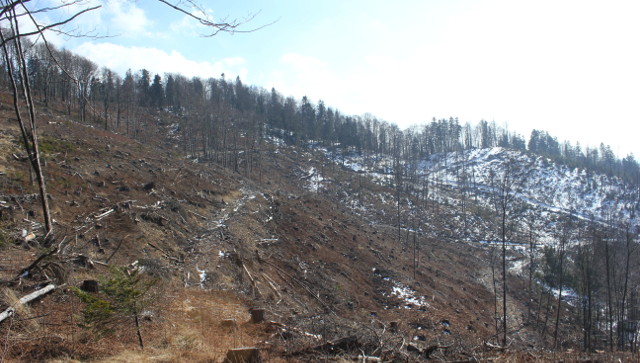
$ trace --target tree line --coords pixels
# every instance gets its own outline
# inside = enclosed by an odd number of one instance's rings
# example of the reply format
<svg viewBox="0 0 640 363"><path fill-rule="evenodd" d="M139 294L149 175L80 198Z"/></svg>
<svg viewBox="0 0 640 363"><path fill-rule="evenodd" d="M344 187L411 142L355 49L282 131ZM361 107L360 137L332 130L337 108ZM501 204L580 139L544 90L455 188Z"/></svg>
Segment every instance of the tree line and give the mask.
<svg viewBox="0 0 640 363"><path fill-rule="evenodd" d="M571 166L619 177L635 184L639 182L640 168L632 154L618 160L609 145L582 148L579 143L562 142L545 131L533 130L528 139L492 122L482 120L473 125L468 122L461 124L457 118L437 119L402 130L396 125L369 114L360 116L346 115L320 101L314 104L305 96L298 100L291 96L285 97L273 88L269 91L259 87L245 85L239 77L229 81L223 73L219 78L188 78L178 74L152 75L146 68L133 73L130 69L123 77L108 68L100 68L94 62L65 50L60 50L41 42L25 45L28 72L35 95L46 107L54 102L64 104L66 112L80 121L100 124L104 129L125 133L137 139L141 133L140 115L149 111L170 113L178 118L185 151L192 155L217 160L237 168L239 163L229 161L228 153L238 149L239 138L251 138L242 142L254 148L267 136L277 137L291 144L306 146L308 142L330 148L339 147L370 155L392 155L406 161L423 159L437 153L457 152L478 148L502 147L531 152ZM3 59L1 78L8 85L7 60Z"/></svg>

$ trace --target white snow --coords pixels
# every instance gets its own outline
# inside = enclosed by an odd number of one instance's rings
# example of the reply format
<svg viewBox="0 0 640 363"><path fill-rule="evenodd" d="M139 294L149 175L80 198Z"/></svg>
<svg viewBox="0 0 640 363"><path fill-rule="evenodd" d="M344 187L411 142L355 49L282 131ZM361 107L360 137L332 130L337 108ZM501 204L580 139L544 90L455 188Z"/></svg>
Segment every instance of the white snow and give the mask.
<svg viewBox="0 0 640 363"><path fill-rule="evenodd" d="M199 284L201 289L204 289L204 282L206 281L207 275L205 270L200 270L196 264L196 269L199 275Z"/></svg>
<svg viewBox="0 0 640 363"><path fill-rule="evenodd" d="M410 309L414 306L421 307L427 307L428 305L424 297L421 296L415 297L416 291L409 287L396 282L394 282L394 286L392 287L390 295L395 296L404 301L404 309Z"/></svg>
<svg viewBox="0 0 640 363"><path fill-rule="evenodd" d="M518 180L512 191L515 202L527 207L536 217L536 229L539 233L538 240L544 243L551 243L557 239L559 224L553 220L560 216L570 215L577 219L602 223L609 219L621 221L629 220L633 206L630 198L624 196L632 189L618 178L589 172L583 169L567 167L540 156L536 156L520 151L496 147L433 155L415 163L416 172L424 180L418 182L417 188L422 189L420 183L427 181L429 199L445 205L460 205L461 189L466 189L468 199L476 200L489 211L496 209L492 199L506 165L512 160L512 176ZM390 156L378 155L365 157L352 151L336 150L324 154L334 162L370 178L374 183L394 188L393 160ZM451 237L469 234L471 239L491 238L487 231L472 224L483 219L468 214L467 219L473 222L464 233L458 231L461 218L451 218ZM373 204L367 203L356 195L345 195L345 202L354 212L370 220L373 215L384 215L384 210L372 208ZM378 198L384 203L395 203L395 196L379 194ZM309 181L307 189L316 190L321 184ZM640 213L636 213L632 223L638 224ZM318 171L313 168L306 175L312 175ZM413 166L402 164L406 169Z"/></svg>
<svg viewBox="0 0 640 363"><path fill-rule="evenodd" d="M315 167L311 167L302 178L306 181L305 188L310 191L316 193L321 190L325 182L325 179L319 172Z"/></svg>

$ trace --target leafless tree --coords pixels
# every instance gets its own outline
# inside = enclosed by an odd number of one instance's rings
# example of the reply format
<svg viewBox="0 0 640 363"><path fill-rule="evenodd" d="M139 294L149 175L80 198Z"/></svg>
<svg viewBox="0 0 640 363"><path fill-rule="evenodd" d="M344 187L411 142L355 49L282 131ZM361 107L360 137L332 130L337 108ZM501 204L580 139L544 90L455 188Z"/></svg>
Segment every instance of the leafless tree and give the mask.
<svg viewBox="0 0 640 363"><path fill-rule="evenodd" d="M513 218L512 214L513 206L516 196L522 185L524 183L525 175L516 170L516 161L509 158L496 170L491 170L490 175L490 182L493 193L492 198L495 210L498 215L500 224L500 233L502 245L502 252L501 256L502 262L502 327L502 343L505 347L507 343L508 327L507 320L508 316L507 311L507 263L506 259L507 249L507 237L509 218ZM521 169L526 171L526 168Z"/></svg>
<svg viewBox="0 0 640 363"><path fill-rule="evenodd" d="M554 349L558 349L559 325L562 308L561 304L562 302L565 273L565 256L567 244L572 238L573 230L573 211L571 211L564 221L562 228L558 237L558 259L559 271L558 294L556 315L554 335L553 339L554 343L553 342ZM572 199L570 196L570 206Z"/></svg>
<svg viewBox="0 0 640 363"><path fill-rule="evenodd" d="M83 14L97 10L101 6L88 6L81 0L57 0L53 6L45 6L40 2L17 0L0 0L0 43L8 77L13 94L13 105L30 165L36 175L44 218L45 232L48 236L53 230L51 213L47 196L47 188L40 154L38 146L37 114L33 99L33 91L27 65L25 44L39 42L44 45L56 66L76 85L80 118L85 119L86 113L87 91L98 67L88 61L74 69L59 62L47 40L48 32L54 32L77 36L83 34L69 34L64 27ZM203 25L209 30L208 36L213 36L222 32L232 33L254 31L259 28L244 30L239 27L250 19L215 22L210 15L193 1L189 0L174 1L158 0L158 2L186 15ZM69 14L61 20L48 23L44 23L36 19L37 15L52 14ZM26 108L27 116L21 114ZM70 96L67 102L71 102Z"/></svg>

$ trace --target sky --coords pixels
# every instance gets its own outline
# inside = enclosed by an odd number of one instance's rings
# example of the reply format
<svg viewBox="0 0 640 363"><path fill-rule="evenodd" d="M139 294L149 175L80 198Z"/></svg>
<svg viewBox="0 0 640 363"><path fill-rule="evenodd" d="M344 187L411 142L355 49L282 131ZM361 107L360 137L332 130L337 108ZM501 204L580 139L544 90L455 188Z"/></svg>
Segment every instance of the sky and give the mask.
<svg viewBox="0 0 640 363"><path fill-rule="evenodd" d="M208 29L156 0L86 0L86 5L99 4L103 7L77 19L70 30L96 36L75 38L52 34L49 39L60 47L68 49L122 74L128 69L135 71L145 68L153 73L181 73L186 76L240 78L244 83L277 90L284 95L300 99L305 95L316 104L318 99L348 115L370 114L403 127L429 122L433 118L457 117L462 122L494 121L528 138L532 129L545 130L562 141L597 146L602 142L609 145L621 158L632 152L640 160L640 144L637 140L640 128L640 0L548 0L526 1L500 0L403 0L389 1L367 0L195 0L215 21L248 20L240 29L257 31L204 37Z"/></svg>

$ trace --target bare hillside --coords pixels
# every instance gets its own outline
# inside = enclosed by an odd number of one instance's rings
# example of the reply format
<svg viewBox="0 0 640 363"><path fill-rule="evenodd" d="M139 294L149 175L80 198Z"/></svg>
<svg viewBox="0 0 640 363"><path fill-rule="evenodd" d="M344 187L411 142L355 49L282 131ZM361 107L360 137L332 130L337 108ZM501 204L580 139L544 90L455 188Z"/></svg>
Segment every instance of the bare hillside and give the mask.
<svg viewBox="0 0 640 363"><path fill-rule="evenodd" d="M255 346L264 361L363 361L358 356L378 357L383 361L421 361L429 358L466 361L492 359L510 361L550 357L538 351L528 354L525 350L542 346L546 338L535 321L554 312L548 297L545 311L542 307L542 294L529 294L525 275L509 275L508 301L509 349L497 349L495 294L502 294L493 277L500 273L490 267L497 250L438 235L446 235L456 209L434 200L418 215L440 233L419 233L406 222L398 229L396 204L378 196L395 194L393 189L326 158L325 153L272 142L263 145L259 164L224 168L215 162L186 156L169 131L171 122L156 123L156 115L147 115L145 137L140 141L71 121L53 109L40 114L40 134L55 227L53 235L44 239L38 201L11 114L5 106L0 119L0 201L0 277L5 288L0 310L6 310L18 298L53 283L56 290L21 308L0 324L1 358L8 361L222 361L230 348ZM113 334L101 336L79 326L86 306L71 289L96 278L101 286L111 274L109 266L129 266L154 284L145 295L149 300L140 316L144 350L139 349L133 321L123 319ZM563 348L575 348L577 330L566 313L560 325ZM20 271L52 248L60 249L24 275ZM251 308L264 308L265 322L251 323ZM356 213L359 203L366 206L366 213ZM483 221L491 229L493 221Z"/></svg>

